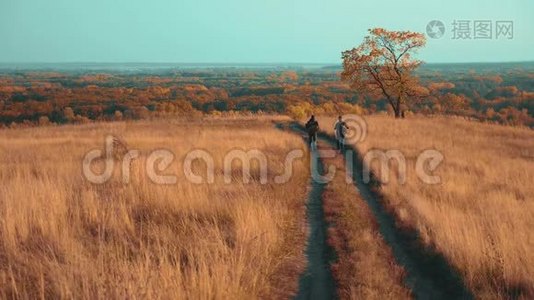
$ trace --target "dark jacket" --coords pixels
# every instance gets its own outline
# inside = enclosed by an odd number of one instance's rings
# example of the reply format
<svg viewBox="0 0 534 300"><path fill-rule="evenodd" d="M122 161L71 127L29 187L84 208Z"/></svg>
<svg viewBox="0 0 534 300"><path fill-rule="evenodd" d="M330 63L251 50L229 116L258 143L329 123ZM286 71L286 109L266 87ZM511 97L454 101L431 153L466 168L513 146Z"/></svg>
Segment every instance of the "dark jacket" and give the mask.
<svg viewBox="0 0 534 300"><path fill-rule="evenodd" d="M315 134L319 130L319 126L318 122L314 119L310 119L306 124L305 127L309 134Z"/></svg>

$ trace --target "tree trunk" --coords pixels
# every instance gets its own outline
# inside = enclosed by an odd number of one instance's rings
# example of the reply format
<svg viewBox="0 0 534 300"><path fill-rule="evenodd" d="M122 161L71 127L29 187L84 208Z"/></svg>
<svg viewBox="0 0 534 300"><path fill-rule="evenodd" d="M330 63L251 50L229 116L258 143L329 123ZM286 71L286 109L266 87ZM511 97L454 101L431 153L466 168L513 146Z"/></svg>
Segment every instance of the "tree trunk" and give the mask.
<svg viewBox="0 0 534 300"><path fill-rule="evenodd" d="M394 107L395 117L396 118L400 118L404 116L402 115L400 110L399 109L395 109Z"/></svg>
<svg viewBox="0 0 534 300"><path fill-rule="evenodd" d="M404 113L401 107L399 99L395 100L393 100L390 98L388 98L390 104L394 112L395 119L396 118L404 118Z"/></svg>
<svg viewBox="0 0 534 300"><path fill-rule="evenodd" d="M396 104L394 108L395 114L395 118L399 118L403 117L402 112L401 102L400 97L396 99Z"/></svg>

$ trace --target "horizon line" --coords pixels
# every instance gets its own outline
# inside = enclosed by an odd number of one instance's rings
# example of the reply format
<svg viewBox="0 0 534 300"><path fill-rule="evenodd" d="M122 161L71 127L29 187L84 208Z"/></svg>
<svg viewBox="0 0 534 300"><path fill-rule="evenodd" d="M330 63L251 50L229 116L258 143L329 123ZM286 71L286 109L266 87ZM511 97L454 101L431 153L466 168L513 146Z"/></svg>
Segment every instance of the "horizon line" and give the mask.
<svg viewBox="0 0 534 300"><path fill-rule="evenodd" d="M120 62L100 61L66 61L62 62L58 61L42 62L33 61L21 62L0 62L0 65L19 65L42 64L54 65L65 64L157 64L190 65L341 65L341 62L268 62L159 62L155 61L151 62L147 61L124 61ZM486 64L499 63L530 63L534 62L534 59L530 60L523 60L501 61L463 61L445 62L441 61L431 62L423 61L423 64L481 64L488 63Z"/></svg>
<svg viewBox="0 0 534 300"><path fill-rule="evenodd" d="M341 64L341 62L293 62L289 61L267 62L212 62L187 62L165 61L16 61L14 62L0 61L0 64L82 64L80 63L87 64L182 64L186 65L199 64L208 65L206 64L228 65L235 64L233 65L260 64L264 65L279 64L309 65L330 65ZM436 64L465 63L509 63L534 62L534 59L525 59L527 60L489 61L423 61L423 63Z"/></svg>

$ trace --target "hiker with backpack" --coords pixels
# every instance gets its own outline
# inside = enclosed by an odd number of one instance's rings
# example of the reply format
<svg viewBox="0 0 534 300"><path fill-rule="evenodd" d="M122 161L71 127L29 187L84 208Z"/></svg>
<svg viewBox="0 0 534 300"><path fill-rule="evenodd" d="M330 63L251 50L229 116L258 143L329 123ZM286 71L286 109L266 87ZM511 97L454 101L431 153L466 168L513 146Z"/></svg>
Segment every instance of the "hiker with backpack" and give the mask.
<svg viewBox="0 0 534 300"><path fill-rule="evenodd" d="M312 115L305 125L305 127L308 133L308 141L312 150L317 148L316 142L317 138L317 133L319 129L319 125L314 116L315 115Z"/></svg>

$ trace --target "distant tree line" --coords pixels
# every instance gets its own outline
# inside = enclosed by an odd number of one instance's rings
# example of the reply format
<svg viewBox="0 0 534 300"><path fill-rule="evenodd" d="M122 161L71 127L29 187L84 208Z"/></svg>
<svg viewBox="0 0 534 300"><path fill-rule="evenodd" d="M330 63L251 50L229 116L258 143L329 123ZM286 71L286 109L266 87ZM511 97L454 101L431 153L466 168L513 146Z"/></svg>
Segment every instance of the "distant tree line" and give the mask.
<svg viewBox="0 0 534 300"><path fill-rule="evenodd" d="M288 114L298 117L314 112L332 114L347 112L368 113L383 112L395 114L387 98L374 93L356 92L346 83L340 81L339 68L293 70L254 70L228 69L194 70L147 74L43 72L27 71L8 72L0 73L0 126L30 126L51 124L82 123L98 121L153 118L237 112L250 113L273 113ZM522 125L534 127L534 93L532 85L532 72L517 70L499 75L495 72L483 73L471 72L458 75L453 73L421 70L419 74L421 86L428 92L402 109L409 113L434 114L452 114L513 125Z"/></svg>

